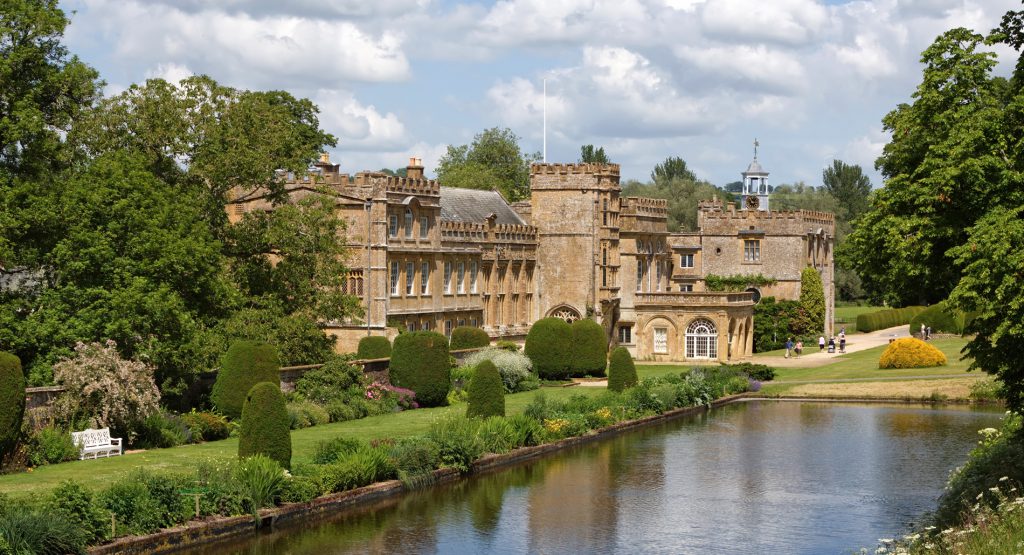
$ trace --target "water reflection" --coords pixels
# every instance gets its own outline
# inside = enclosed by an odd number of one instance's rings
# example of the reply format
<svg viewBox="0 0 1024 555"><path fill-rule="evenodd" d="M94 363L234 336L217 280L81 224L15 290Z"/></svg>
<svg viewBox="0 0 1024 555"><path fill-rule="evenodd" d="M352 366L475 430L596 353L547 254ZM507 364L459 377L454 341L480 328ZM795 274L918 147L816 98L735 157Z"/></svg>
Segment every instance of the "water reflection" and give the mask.
<svg viewBox="0 0 1024 555"><path fill-rule="evenodd" d="M816 403L752 402L732 405L572 451L525 466L419 492L334 519L266 534L252 540L205 551L211 553L567 553L836 553L873 544L878 537L899 533L932 506L949 472L975 443L978 429L996 425L1001 413L952 408Z"/></svg>

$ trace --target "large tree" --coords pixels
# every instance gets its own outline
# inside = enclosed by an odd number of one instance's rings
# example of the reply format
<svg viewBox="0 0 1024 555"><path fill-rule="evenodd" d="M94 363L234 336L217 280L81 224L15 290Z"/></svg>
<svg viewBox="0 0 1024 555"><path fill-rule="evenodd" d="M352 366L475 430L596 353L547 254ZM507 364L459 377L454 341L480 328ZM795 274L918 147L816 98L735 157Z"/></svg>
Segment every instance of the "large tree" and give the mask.
<svg viewBox="0 0 1024 555"><path fill-rule="evenodd" d="M681 157L669 157L664 161L656 165L651 174L651 180L657 183L665 182L675 180L682 180L696 182L697 178L694 172L688 168L687 164Z"/></svg>
<svg viewBox="0 0 1024 555"><path fill-rule="evenodd" d="M837 202L837 215L847 222L852 222L868 209L871 190L871 182L859 165L850 165L840 160L833 160L833 164L822 171L822 181L824 188Z"/></svg>
<svg viewBox="0 0 1024 555"><path fill-rule="evenodd" d="M608 164L610 161L603 147L596 147L591 144L581 146L581 156L579 161L583 163L604 164Z"/></svg>
<svg viewBox="0 0 1024 555"><path fill-rule="evenodd" d="M510 202L528 198L530 194L529 172L531 163L540 160L540 153L524 153L519 144L520 138L508 128L495 127L486 130L476 135L470 144L458 146L448 145L446 152L438 162L437 177L443 186L499 191Z"/></svg>
<svg viewBox="0 0 1024 555"><path fill-rule="evenodd" d="M732 195L706 181L697 179L694 173L688 169L685 161L677 157L669 157L664 162L657 165L652 173L652 181L645 183L634 180L627 181L622 187L622 197L635 196L664 199L668 200L668 231L694 231L697 227L697 210L699 202L717 197L727 202L732 200Z"/></svg>

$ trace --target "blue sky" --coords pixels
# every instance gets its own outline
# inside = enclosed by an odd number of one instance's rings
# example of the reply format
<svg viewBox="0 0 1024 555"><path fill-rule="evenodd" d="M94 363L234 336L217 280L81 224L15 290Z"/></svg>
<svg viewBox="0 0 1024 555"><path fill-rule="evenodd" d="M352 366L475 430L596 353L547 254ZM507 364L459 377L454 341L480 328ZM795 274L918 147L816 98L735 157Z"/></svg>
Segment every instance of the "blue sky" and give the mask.
<svg viewBox="0 0 1024 555"><path fill-rule="evenodd" d="M820 185L821 170L835 158L862 165L880 186L873 164L886 140L880 119L900 102L907 102L920 79L920 53L940 32L959 25L987 33L1008 9L1019 9L1019 3L982 0L894 0L871 2L796 0L507 0L497 2L436 0L64 0L61 5L72 17L65 41L71 51L99 70L110 94L154 76L174 80L202 72L225 84L247 89L283 89L319 104L322 127L339 138L332 157L346 172L404 166L410 156L422 156L429 174L447 144L465 144L479 131L492 126L512 127L528 151L542 150L542 80L548 80L548 161L576 162L582 143L603 146L626 178L646 179L654 165L669 156L682 156L699 176L720 185L736 180L751 159L753 138L760 140L759 158L775 184L803 181ZM1000 74L1009 74L1016 57L1010 50L998 49Z"/></svg>

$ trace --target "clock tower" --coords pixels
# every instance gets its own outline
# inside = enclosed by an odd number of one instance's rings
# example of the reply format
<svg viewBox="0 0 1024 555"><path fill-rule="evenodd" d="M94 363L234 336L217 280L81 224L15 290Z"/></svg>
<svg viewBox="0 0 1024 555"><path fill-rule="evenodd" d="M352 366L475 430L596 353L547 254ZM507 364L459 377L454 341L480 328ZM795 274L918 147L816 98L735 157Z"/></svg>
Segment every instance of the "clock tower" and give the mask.
<svg viewBox="0 0 1024 555"><path fill-rule="evenodd" d="M742 209L765 211L769 211L769 192L767 180L769 173L762 168L757 159L757 151L759 143L755 138L754 145L754 157L746 171L742 172L743 181L742 204Z"/></svg>

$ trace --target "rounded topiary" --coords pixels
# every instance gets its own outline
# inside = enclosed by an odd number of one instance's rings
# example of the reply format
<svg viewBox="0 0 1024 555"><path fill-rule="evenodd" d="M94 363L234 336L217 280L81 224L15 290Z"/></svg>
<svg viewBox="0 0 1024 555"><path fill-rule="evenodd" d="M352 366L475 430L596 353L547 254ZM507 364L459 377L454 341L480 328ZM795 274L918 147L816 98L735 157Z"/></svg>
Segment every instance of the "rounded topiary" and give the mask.
<svg viewBox="0 0 1024 555"><path fill-rule="evenodd" d="M400 334L395 340L390 363L389 374L392 385L412 390L416 395L416 401L422 406L439 406L445 404L451 386L448 341L446 337L438 333L430 331L419 331Z"/></svg>
<svg viewBox="0 0 1024 555"><path fill-rule="evenodd" d="M450 349L455 350L485 347L490 346L490 337L485 331L479 328L467 326L461 326L454 329L451 334Z"/></svg>
<svg viewBox="0 0 1024 555"><path fill-rule="evenodd" d="M632 357L626 348L620 346L613 350L611 354L608 371L608 389L612 391L616 391L620 392L637 384L638 380L637 372Z"/></svg>
<svg viewBox="0 0 1024 555"><path fill-rule="evenodd" d="M900 338L890 343L881 356L878 367L883 369L906 368L918 368L940 366L945 365L947 361L945 354L941 351L927 342L914 338Z"/></svg>
<svg viewBox="0 0 1024 555"><path fill-rule="evenodd" d="M262 454L276 461L285 469L289 469L292 452L290 433L290 419L283 394L277 384L262 382L253 386L246 397L243 408L239 433L238 456L242 458Z"/></svg>
<svg viewBox="0 0 1024 555"><path fill-rule="evenodd" d="M12 450L17 442L21 429L25 406L25 389L26 383L20 360L16 355L0 351L0 461L3 461Z"/></svg>
<svg viewBox="0 0 1024 555"><path fill-rule="evenodd" d="M474 417L505 416L504 386L498 369L491 361L485 360L476 366L468 388L468 404L466 417Z"/></svg>
<svg viewBox="0 0 1024 555"><path fill-rule="evenodd" d="M540 378L553 380L564 379L570 375L572 366L571 360L572 332L570 325L560 318L550 317L539 320L533 324L527 336L525 344L525 353L530 359Z"/></svg>
<svg viewBox="0 0 1024 555"><path fill-rule="evenodd" d="M366 336L359 340L356 357L361 360L387 358L391 357L392 347L391 343L386 336Z"/></svg>
<svg viewBox="0 0 1024 555"><path fill-rule="evenodd" d="M270 382L279 388L280 380L280 361L276 350L271 344L249 341L237 341L231 345L221 361L221 367L212 390L211 399L215 407L224 415L233 419L241 417L243 407L247 394L254 385L263 382Z"/></svg>
<svg viewBox="0 0 1024 555"><path fill-rule="evenodd" d="M607 338L601 325L591 319L581 319L571 323L572 339L572 352L571 365L572 375L581 377L586 375L603 376L607 362Z"/></svg>

